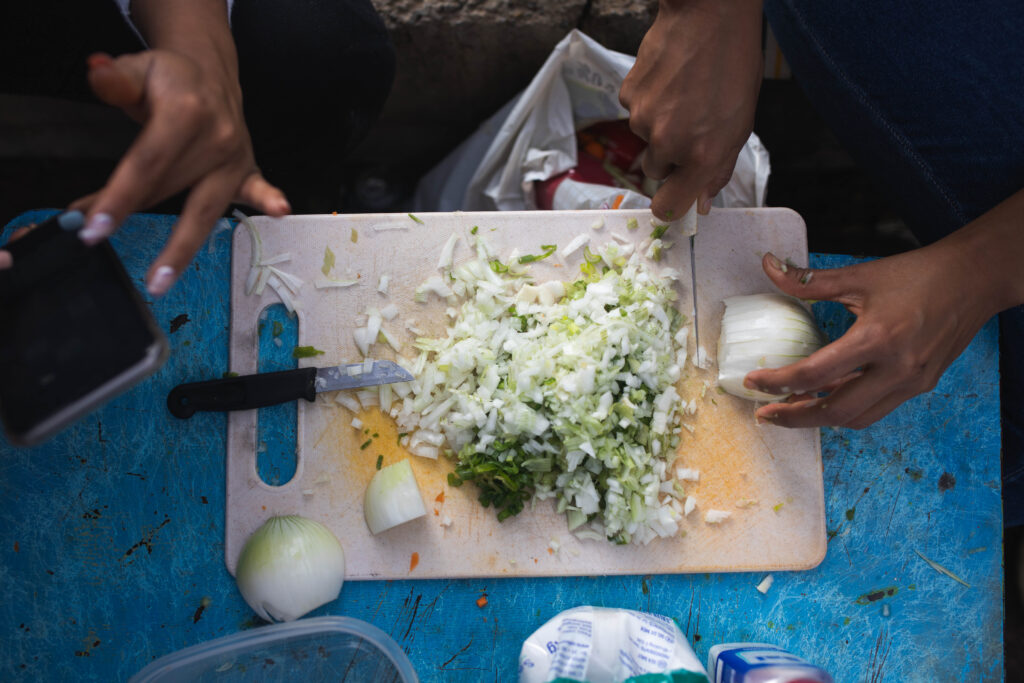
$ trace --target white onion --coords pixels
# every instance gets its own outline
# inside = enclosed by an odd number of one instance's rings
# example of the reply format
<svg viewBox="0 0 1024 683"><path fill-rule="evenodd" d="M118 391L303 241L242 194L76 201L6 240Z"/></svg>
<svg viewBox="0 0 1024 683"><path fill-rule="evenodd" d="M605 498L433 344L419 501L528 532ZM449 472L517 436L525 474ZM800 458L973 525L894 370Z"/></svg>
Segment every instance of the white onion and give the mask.
<svg viewBox="0 0 1024 683"><path fill-rule="evenodd" d="M241 552L236 570L236 581L243 598L260 617L268 621L293 621L312 610L337 598L344 581L345 563L342 546L332 532L318 522L295 515L270 518L248 538Z"/></svg>
<svg viewBox="0 0 1024 683"><path fill-rule="evenodd" d="M742 382L748 373L758 369L783 367L808 356L826 343L826 339L817 327L810 313L796 300L780 294L769 293L726 298L718 347L719 385L726 392L745 399L767 401L784 399L788 394L777 395L745 388Z"/></svg>
<svg viewBox="0 0 1024 683"><path fill-rule="evenodd" d="M376 534L425 515L426 511L420 491L408 460L404 460L383 468L375 473L366 490L364 500L364 513L367 524L371 533Z"/></svg>

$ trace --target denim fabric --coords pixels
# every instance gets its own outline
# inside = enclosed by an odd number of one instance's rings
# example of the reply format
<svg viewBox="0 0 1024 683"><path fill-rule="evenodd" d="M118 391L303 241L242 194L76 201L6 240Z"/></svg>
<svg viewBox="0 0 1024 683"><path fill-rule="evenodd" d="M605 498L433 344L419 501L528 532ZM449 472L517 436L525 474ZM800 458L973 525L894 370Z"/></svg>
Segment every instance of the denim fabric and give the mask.
<svg viewBox="0 0 1024 683"><path fill-rule="evenodd" d="M858 163L875 176L880 190L923 243L930 243L959 228L1024 187L1024 12L1018 2L996 2L845 0L829 2L806 0L765 0L765 13L795 76L819 112ZM1004 521L1007 526L1024 524L1024 392L1020 389L1024 375L1024 310L1020 307L1001 314L1001 389L1003 416Z"/></svg>

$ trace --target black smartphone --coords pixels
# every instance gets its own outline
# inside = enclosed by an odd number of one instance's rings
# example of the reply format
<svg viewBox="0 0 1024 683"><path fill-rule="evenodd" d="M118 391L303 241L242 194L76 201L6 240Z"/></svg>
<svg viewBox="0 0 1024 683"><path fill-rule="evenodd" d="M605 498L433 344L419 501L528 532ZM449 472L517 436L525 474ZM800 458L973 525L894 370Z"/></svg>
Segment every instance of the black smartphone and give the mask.
<svg viewBox="0 0 1024 683"><path fill-rule="evenodd" d="M168 344L113 248L106 242L87 247L77 236L85 220L79 211L57 214L3 247L13 256L13 266L0 272L0 420L11 443L28 446L40 443L157 370L168 356Z"/></svg>

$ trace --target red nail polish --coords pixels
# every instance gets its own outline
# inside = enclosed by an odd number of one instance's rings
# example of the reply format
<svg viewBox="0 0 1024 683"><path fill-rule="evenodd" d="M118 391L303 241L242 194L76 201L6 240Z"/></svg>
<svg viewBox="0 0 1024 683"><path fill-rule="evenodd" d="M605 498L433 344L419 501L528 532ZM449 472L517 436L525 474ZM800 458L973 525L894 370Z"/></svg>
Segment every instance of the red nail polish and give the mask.
<svg viewBox="0 0 1024 683"><path fill-rule="evenodd" d="M114 60L108 55L103 53L97 53L91 55L87 58L87 62L89 69L95 69L112 65Z"/></svg>

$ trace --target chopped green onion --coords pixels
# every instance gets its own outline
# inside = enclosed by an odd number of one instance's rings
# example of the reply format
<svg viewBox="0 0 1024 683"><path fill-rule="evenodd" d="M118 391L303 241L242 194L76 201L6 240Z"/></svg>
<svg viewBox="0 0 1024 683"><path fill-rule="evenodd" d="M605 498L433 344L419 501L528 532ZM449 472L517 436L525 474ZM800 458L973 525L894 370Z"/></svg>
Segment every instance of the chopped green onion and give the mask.
<svg viewBox="0 0 1024 683"><path fill-rule="evenodd" d="M412 220L418 224L422 225L425 223L422 220L412 213L408 213L408 215Z"/></svg>
<svg viewBox="0 0 1024 683"><path fill-rule="evenodd" d="M329 246L325 246L325 249L323 263L321 271L326 278L335 264L335 255Z"/></svg>
<svg viewBox="0 0 1024 683"><path fill-rule="evenodd" d="M557 249L557 245L541 245L543 253L539 255L526 255L519 257L518 262L521 264L525 264L535 262L547 258Z"/></svg>
<svg viewBox="0 0 1024 683"><path fill-rule="evenodd" d="M293 358L297 359L313 357L324 354L325 352L312 346L297 346L293 349L292 356Z"/></svg>

